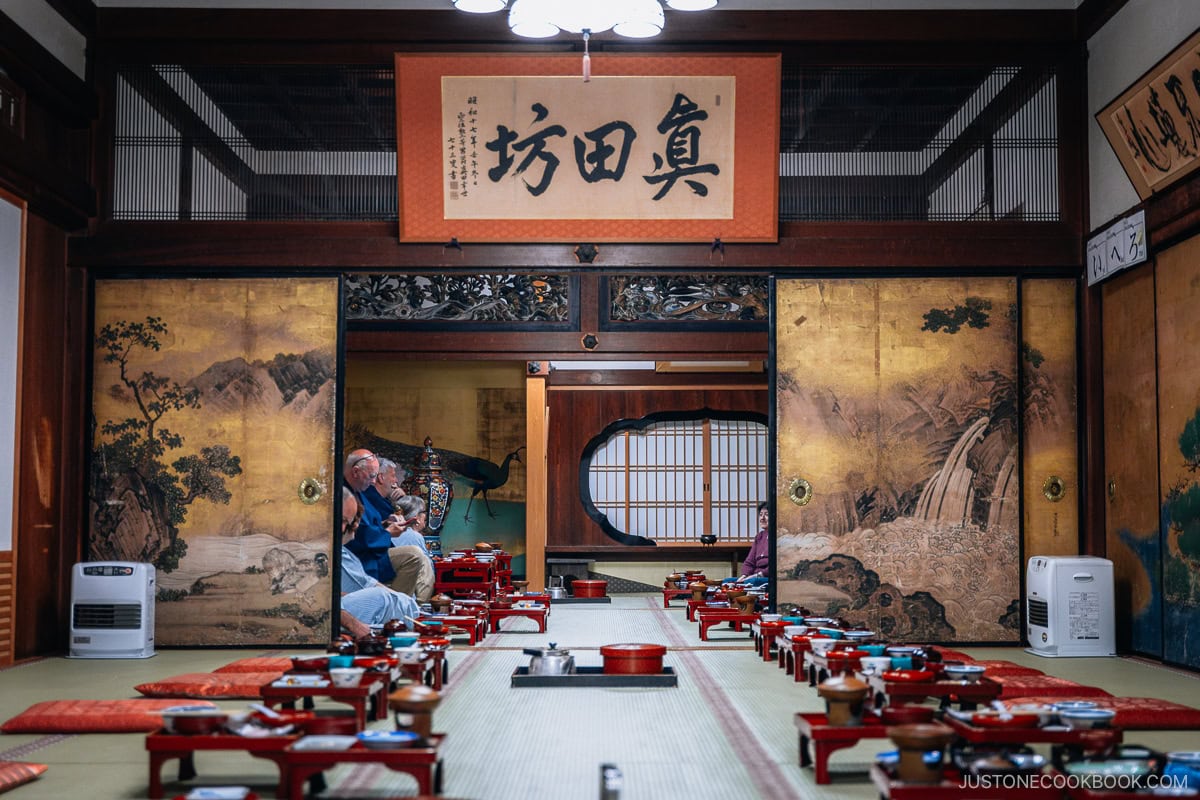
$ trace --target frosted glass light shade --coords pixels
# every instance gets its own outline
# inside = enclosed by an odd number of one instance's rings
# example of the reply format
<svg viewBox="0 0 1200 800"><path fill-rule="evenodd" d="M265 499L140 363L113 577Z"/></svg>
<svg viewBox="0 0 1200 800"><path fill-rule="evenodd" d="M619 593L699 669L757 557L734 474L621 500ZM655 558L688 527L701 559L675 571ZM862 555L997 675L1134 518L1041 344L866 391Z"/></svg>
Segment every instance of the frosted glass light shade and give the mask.
<svg viewBox="0 0 1200 800"><path fill-rule="evenodd" d="M454 7L458 10L470 13L490 13L504 9L507 5L507 0L453 0Z"/></svg>
<svg viewBox="0 0 1200 800"><path fill-rule="evenodd" d="M620 36L636 38L652 37L661 32L666 21L661 0L512 0L511 4L506 0L453 0L455 8L479 14L509 8L508 24L511 30L519 36L531 38L549 38L563 31L578 34L588 31L594 35L611 29ZM718 0L665 0L671 8L681 10L702 10L716 6Z"/></svg>
<svg viewBox="0 0 1200 800"><path fill-rule="evenodd" d="M674 10L685 11L700 11L710 9L717 5L718 0L666 0L668 6Z"/></svg>
<svg viewBox="0 0 1200 800"><path fill-rule="evenodd" d="M655 0L653 2L639 3L626 9L623 19L619 21L613 26L613 30L619 35L631 38L648 38L658 35L662 30L665 19L663 10L660 4Z"/></svg>
<svg viewBox="0 0 1200 800"><path fill-rule="evenodd" d="M560 32L560 28L552 19L553 0L514 0L509 12L508 24L513 33L526 38L546 38L554 36Z"/></svg>

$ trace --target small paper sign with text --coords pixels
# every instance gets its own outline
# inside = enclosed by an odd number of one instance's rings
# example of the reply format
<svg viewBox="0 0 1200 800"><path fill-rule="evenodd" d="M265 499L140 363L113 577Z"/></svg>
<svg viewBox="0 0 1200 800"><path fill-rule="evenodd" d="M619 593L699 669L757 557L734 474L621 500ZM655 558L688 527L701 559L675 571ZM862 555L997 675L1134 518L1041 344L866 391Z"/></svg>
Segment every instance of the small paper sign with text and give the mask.
<svg viewBox="0 0 1200 800"><path fill-rule="evenodd" d="M1133 215L1118 221L1107 229L1089 239L1087 247L1087 266L1088 284L1093 285L1128 267L1144 262L1147 258L1147 248L1144 211L1140 211Z"/></svg>

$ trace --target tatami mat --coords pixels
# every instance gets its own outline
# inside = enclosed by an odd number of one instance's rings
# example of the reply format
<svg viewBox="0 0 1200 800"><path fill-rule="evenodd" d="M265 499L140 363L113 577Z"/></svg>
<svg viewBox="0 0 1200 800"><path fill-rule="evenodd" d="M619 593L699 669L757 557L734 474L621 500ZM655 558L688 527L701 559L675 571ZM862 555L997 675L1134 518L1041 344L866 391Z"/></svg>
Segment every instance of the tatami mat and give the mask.
<svg viewBox="0 0 1200 800"><path fill-rule="evenodd" d="M502 633L490 635L476 648L456 644L449 654L450 681L434 717L436 728L449 734L443 746L446 796L480 800L597 799L601 764L614 763L624 775L623 800L658 800L677 796L720 797L724 800L783 800L790 798L870 800L878 796L863 773L875 753L890 747L887 741L869 741L835 754L830 764L837 776L832 786L815 787L810 770L798 768L794 713L823 708L815 691L754 654L748 635L714 627L711 642L699 642L696 623L686 621L683 603L662 610L661 595L615 596L611 605L556 605L543 635L529 619L507 619ZM0 737L0 752L27 752L21 757L51 765L44 777L8 795L17 800L72 798L82 791L95 798L145 798L148 765L142 734L63 736L15 735ZM0 715L7 719L38 700L72 697L131 698L135 683L185 672L206 671L259 652L243 650L175 651L142 661L46 659L0 671ZM530 660L520 649L550 644L572 650L579 666L600 665L599 646L617 642L653 642L669 646L664 663L678 671L678 687L653 689L509 688L512 671ZM1039 659L1014 648L978 649L974 655L1011 660L1125 695L1150 695L1191 704L1200 693L1197 675L1128 659ZM249 783L263 797L274 797L275 769L272 763L238 754L204 753L196 758L201 777L191 784ZM332 770L326 797L381 798L416 794L413 778L370 766ZM1200 736L1192 733L1138 733L1126 739L1162 749L1200 749ZM168 798L187 786L167 783ZM222 706L244 708L243 701L221 701ZM164 778L175 775L173 762L164 769ZM390 727L391 721L372 723L375 728Z"/></svg>

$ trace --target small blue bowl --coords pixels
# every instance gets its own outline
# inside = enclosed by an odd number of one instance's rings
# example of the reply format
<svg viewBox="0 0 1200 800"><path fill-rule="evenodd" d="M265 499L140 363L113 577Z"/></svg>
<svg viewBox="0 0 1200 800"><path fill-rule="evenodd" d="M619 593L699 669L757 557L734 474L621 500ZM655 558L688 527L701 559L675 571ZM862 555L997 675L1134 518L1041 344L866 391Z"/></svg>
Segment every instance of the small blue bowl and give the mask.
<svg viewBox="0 0 1200 800"><path fill-rule="evenodd" d="M418 635L413 634L411 635L403 635L393 636L389 638L389 644L394 648L404 648L409 647L416 643L419 637Z"/></svg>
<svg viewBox="0 0 1200 800"><path fill-rule="evenodd" d="M822 627L818 629L820 633L834 639L840 639L844 638L844 632L839 629Z"/></svg>
<svg viewBox="0 0 1200 800"><path fill-rule="evenodd" d="M331 655L328 660L328 665L330 669L341 668L349 668L354 666L354 656L346 655Z"/></svg>
<svg viewBox="0 0 1200 800"><path fill-rule="evenodd" d="M856 648L867 652L871 656L876 657L880 657L884 655L887 646L883 644L857 644Z"/></svg>

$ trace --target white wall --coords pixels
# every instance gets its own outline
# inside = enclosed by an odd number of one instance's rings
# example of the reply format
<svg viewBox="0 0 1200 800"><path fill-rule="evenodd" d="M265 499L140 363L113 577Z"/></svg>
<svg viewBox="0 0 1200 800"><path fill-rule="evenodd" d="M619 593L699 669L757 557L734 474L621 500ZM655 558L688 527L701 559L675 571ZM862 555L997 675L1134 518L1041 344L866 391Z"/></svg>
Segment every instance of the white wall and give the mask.
<svg viewBox="0 0 1200 800"><path fill-rule="evenodd" d="M1195 0L1130 0L1088 43L1088 121L1090 229L1094 231L1138 204L1139 198L1097 122L1094 115L1123 92L1200 26L1200 3Z"/></svg>
<svg viewBox="0 0 1200 800"><path fill-rule="evenodd" d="M22 210L0 198L0 551L12 550L12 536L16 421L17 375L21 284Z"/></svg>

